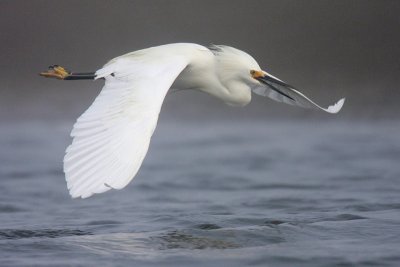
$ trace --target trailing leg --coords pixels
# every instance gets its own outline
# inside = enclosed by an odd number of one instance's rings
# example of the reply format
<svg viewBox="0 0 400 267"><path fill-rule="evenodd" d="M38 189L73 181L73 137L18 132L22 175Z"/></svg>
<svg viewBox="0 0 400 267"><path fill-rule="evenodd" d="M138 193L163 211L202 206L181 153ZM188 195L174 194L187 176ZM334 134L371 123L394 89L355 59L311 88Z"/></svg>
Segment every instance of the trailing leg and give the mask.
<svg viewBox="0 0 400 267"><path fill-rule="evenodd" d="M48 78L55 78L61 80L94 80L95 76L95 72L83 73L77 73L68 71L64 68L58 65L52 65L54 66L50 66L48 70L44 72L42 72L38 75Z"/></svg>

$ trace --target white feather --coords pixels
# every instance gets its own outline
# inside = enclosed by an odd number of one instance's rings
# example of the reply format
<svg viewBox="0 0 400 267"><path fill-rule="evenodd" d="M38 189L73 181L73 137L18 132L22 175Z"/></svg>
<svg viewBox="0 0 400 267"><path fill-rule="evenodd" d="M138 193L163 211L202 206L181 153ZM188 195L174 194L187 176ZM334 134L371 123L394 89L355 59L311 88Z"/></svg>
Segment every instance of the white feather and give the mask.
<svg viewBox="0 0 400 267"><path fill-rule="evenodd" d="M176 78L187 65L187 60L183 57L172 55L161 55L155 60L141 58L140 53L134 53L121 58L114 59L103 68L96 72L96 78L105 78L106 82L101 92L92 105L78 119L71 133L74 141L67 149L64 161L64 167L68 188L72 197L80 197L85 198L97 193L101 193L111 189L120 189L124 187L133 179L141 165L149 146L150 140L156 126L161 105L168 90Z"/></svg>
<svg viewBox="0 0 400 267"><path fill-rule="evenodd" d="M269 81L270 85L277 89L283 93L278 93L277 91L270 88L265 84L255 87L252 91L256 94L268 97L276 101L285 103L291 105L299 106L305 108L317 108L329 113L336 113L340 111L344 104L345 98L343 98L338 101L333 105L329 106L328 108L324 108L317 104L309 98L302 93L292 87L288 85L284 85L283 81L264 71L264 74L274 79Z"/></svg>

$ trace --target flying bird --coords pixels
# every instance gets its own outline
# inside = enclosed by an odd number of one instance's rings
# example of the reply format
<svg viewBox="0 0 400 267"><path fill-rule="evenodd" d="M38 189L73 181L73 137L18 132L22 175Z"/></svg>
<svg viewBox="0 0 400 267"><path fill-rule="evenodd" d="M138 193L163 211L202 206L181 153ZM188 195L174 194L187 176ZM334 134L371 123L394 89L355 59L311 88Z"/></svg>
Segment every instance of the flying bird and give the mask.
<svg viewBox="0 0 400 267"><path fill-rule="evenodd" d="M72 143L66 150L64 161L64 170L70 195L74 198L84 198L113 189L122 189L132 180L137 173L147 153L151 137L155 129L163 101L168 91L192 89L205 92L232 106L246 106L251 100L252 93L268 97L280 102L305 108L316 108L331 113L337 113L344 105L344 98L325 109L321 107L290 85L262 70L254 58L245 52L232 47L221 45L214 45L208 48L200 45L187 43L177 43L153 47L136 51L114 58L96 72L84 73L71 72L58 65L50 66L47 71L40 73L41 76L63 80L104 79L105 85L93 103L77 120L71 133Z"/></svg>

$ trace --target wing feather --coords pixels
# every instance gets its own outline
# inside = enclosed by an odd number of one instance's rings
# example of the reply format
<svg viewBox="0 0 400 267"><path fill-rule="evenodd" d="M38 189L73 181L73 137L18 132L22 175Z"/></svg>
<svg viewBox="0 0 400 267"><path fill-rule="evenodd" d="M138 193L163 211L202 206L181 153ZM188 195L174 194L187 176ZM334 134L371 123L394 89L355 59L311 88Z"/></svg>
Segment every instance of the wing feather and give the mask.
<svg viewBox="0 0 400 267"><path fill-rule="evenodd" d="M112 189L120 189L124 187L133 179L141 165L149 146L150 140L156 126L161 106L167 92L176 78L188 64L186 58L175 56L167 56L155 59L147 59L130 54L129 56L117 58L96 72L96 78L105 78L105 84L102 90L91 106L78 118L71 133L73 140L71 145L67 148L64 160L64 167L68 188L72 197L80 197L85 198L97 193L101 193Z"/></svg>
<svg viewBox="0 0 400 267"><path fill-rule="evenodd" d="M293 87L285 83L279 79L265 72L263 73L267 76L261 78L262 82L265 85L254 88L253 92L259 95L266 96L276 101L286 103L286 104L299 106L305 108L317 108L325 111L329 113L335 113L339 112L343 105L346 98L342 98L333 105L329 106L328 108L324 108L319 105Z"/></svg>

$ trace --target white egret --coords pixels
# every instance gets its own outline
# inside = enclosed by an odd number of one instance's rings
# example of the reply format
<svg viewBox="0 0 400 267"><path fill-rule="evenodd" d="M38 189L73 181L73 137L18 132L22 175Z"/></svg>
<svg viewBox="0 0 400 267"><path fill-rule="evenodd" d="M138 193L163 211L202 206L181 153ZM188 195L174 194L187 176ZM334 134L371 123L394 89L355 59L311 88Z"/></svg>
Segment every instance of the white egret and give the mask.
<svg viewBox="0 0 400 267"><path fill-rule="evenodd" d="M171 89L177 90L190 89L200 90L220 99L228 105L237 106L247 105L251 100L251 93L269 97L277 101L306 108L316 108L331 113L337 113L343 106L344 98L326 109L319 106L303 94L281 80L262 70L253 57L243 51L227 46L213 46L209 48L196 44L178 43L148 48L123 55L113 59L94 73L72 73L57 65L51 67L39 75L66 80L89 79L105 79L105 85L93 103L77 120L71 133L73 140L71 145L67 148L64 160L64 170L69 191L71 196L84 198L113 189L122 189L132 180L138 171L147 152L151 137L155 129L162 104L167 92Z"/></svg>

